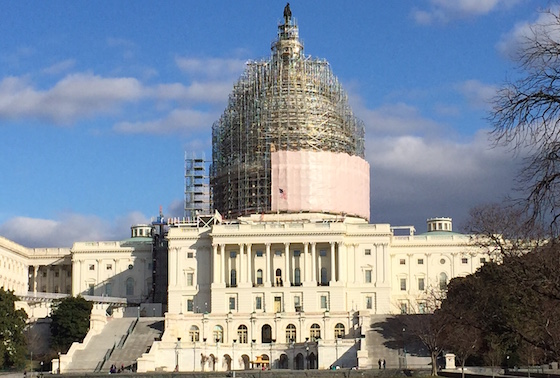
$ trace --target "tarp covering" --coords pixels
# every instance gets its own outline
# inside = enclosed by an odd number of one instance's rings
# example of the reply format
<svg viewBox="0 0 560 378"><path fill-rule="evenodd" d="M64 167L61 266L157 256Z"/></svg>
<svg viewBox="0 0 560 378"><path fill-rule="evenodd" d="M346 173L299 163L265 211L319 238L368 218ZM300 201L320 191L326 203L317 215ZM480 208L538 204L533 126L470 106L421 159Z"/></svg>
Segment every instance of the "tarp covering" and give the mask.
<svg viewBox="0 0 560 378"><path fill-rule="evenodd" d="M322 151L279 151L272 153L271 158L272 178L271 176L272 211L283 212L320 212L353 215L369 220L370 202L370 188L369 163L361 157L349 155L345 153L337 153Z"/></svg>

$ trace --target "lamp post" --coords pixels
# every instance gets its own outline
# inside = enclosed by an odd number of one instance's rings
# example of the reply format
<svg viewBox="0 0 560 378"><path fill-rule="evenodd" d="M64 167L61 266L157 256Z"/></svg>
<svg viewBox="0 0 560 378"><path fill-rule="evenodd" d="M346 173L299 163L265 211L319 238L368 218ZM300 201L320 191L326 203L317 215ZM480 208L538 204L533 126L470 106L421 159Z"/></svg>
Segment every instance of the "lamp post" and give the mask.
<svg viewBox="0 0 560 378"><path fill-rule="evenodd" d="M43 375L43 366L44 362L42 361L40 363L41 369L41 373L40 374L42 378Z"/></svg>
<svg viewBox="0 0 560 378"><path fill-rule="evenodd" d="M291 369L294 370L295 370L295 345L293 337L291 340L290 338L290 346L292 350L292 358Z"/></svg>
<svg viewBox="0 0 560 378"><path fill-rule="evenodd" d="M270 364L270 370L274 369L273 368L273 360L274 362L273 355L273 348L276 340L274 339L272 339L270 345L270 361L269 366Z"/></svg>
<svg viewBox="0 0 560 378"><path fill-rule="evenodd" d="M232 348L232 357L231 366L231 370L235 370L235 365L234 367L235 361L235 345L237 341L237 339L233 339Z"/></svg>
<svg viewBox="0 0 560 378"><path fill-rule="evenodd" d="M193 340L193 373L196 369L196 340L197 339Z"/></svg>
<svg viewBox="0 0 560 378"><path fill-rule="evenodd" d="M217 336L215 340L216 342L216 357L214 363L214 371L216 368L216 362L219 361L219 346L220 338L218 337Z"/></svg>
<svg viewBox="0 0 560 378"><path fill-rule="evenodd" d="M181 337L177 337L177 341L175 351L176 357L176 361L175 371L178 372L179 370L179 351L181 346L180 341L181 343Z"/></svg>
<svg viewBox="0 0 560 378"><path fill-rule="evenodd" d="M403 335L403 354L404 358L403 361L404 369L408 368L407 367L407 363L406 340L406 336L405 334L406 328L404 328L402 329Z"/></svg>
<svg viewBox="0 0 560 378"><path fill-rule="evenodd" d="M251 344L251 357L250 368L253 369L253 361L255 360L254 358L253 351L255 342L256 344L256 339L252 339Z"/></svg>
<svg viewBox="0 0 560 378"><path fill-rule="evenodd" d="M306 358L305 369L308 370L309 368L309 347L308 340L309 342L309 337L306 337L305 340Z"/></svg>
<svg viewBox="0 0 560 378"><path fill-rule="evenodd" d="M60 374L61 372L61 352L58 352L58 363L57 374ZM509 356L508 357L509 359Z"/></svg>
<svg viewBox="0 0 560 378"><path fill-rule="evenodd" d="M340 337L341 336L337 335L335 341L336 358L335 364L336 362L338 365L339 353L339 343Z"/></svg>

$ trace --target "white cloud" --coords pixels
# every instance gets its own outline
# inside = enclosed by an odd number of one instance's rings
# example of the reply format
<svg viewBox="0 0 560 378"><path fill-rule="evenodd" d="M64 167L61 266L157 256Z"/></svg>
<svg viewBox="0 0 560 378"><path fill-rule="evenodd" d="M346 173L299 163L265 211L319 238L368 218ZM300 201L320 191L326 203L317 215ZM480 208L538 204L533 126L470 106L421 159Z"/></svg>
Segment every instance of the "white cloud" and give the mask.
<svg viewBox="0 0 560 378"><path fill-rule="evenodd" d="M68 124L80 118L84 118L96 115L100 113L110 113L115 111L124 103L136 101L143 96L143 88L140 82L133 78L106 78L90 74L73 74L67 76L47 90L40 90L32 86L26 78L20 77L8 77L0 81L0 118L27 118L44 120L60 124Z"/></svg>
<svg viewBox="0 0 560 378"><path fill-rule="evenodd" d="M516 59L521 49L528 40L528 38L534 38L534 31L544 32L548 34L557 41L560 41L560 31L558 28L557 21L553 15L548 12L540 12L536 20L532 21L521 22L515 25L514 28L502 36L496 46L498 51L508 58ZM560 9L559 5L550 9L553 13L557 14Z"/></svg>
<svg viewBox="0 0 560 378"><path fill-rule="evenodd" d="M462 93L472 107L481 109L486 110L490 108L490 103L492 99L496 94L498 89L495 85L491 85L485 84L477 80L468 80L457 85L457 88L461 94Z"/></svg>
<svg viewBox="0 0 560 378"><path fill-rule="evenodd" d="M113 128L116 132L130 134L187 134L205 129L210 130L212 123L218 118L217 114L203 112L190 109L174 109L164 118L150 121L140 122L119 122Z"/></svg>
<svg viewBox="0 0 560 378"><path fill-rule="evenodd" d="M68 60L61 61L43 69L42 72L49 75L56 75L69 70L69 69L73 68L76 62L74 59L66 59Z"/></svg>
<svg viewBox="0 0 560 378"><path fill-rule="evenodd" d="M152 95L158 99L165 100L175 100L185 102L210 103L215 103L224 104L233 86L231 81L213 81L205 82L195 81L188 86L179 83L165 84L161 84L157 86L150 91Z"/></svg>
<svg viewBox="0 0 560 378"><path fill-rule="evenodd" d="M130 226L141 223L148 223L148 219L139 212L133 212L112 221L107 221L98 217L71 213L62 214L58 220L23 217L15 217L0 225L0 234L8 239L27 247L71 247L74 242L83 241L123 240L130 237Z"/></svg>
<svg viewBox="0 0 560 378"><path fill-rule="evenodd" d="M499 201L512 192L511 188L515 185L514 178L521 158L515 159L504 149L491 148L486 130L480 130L471 141L457 142L440 138L401 136L370 139L367 148L372 175L371 199L372 205L372 220L378 222L389 222L393 224L410 224L423 225L426 218L437 216L449 216L454 218L456 228L463 224L470 208L483 202Z"/></svg>
<svg viewBox="0 0 560 378"><path fill-rule="evenodd" d="M445 23L454 19L458 19L485 15L500 8L507 8L513 6L521 0L430 0L430 4L427 9L416 9L412 11L412 16L418 24L425 25L436 23Z"/></svg>
<svg viewBox="0 0 560 378"><path fill-rule="evenodd" d="M175 60L178 67L185 73L193 75L202 75L209 78L230 78L232 77L237 78L243 71L246 61L239 59L230 59L212 58L202 59L182 57L177 57Z"/></svg>

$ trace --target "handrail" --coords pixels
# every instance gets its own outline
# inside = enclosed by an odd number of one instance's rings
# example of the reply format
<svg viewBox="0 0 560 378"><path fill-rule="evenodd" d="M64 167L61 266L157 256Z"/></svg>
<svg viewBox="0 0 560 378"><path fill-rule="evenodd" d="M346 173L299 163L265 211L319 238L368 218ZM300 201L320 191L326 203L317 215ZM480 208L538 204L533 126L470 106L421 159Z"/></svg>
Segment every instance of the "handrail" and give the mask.
<svg viewBox="0 0 560 378"><path fill-rule="evenodd" d="M133 331L139 320L137 317L130 325L126 332L121 338L117 346L118 349L122 349L128 337Z"/></svg>
<svg viewBox="0 0 560 378"><path fill-rule="evenodd" d="M99 372L103 369L103 365L108 361L113 352L116 347L116 342L114 342L112 348L108 349L104 356L104 358L100 361L96 367L95 372Z"/></svg>

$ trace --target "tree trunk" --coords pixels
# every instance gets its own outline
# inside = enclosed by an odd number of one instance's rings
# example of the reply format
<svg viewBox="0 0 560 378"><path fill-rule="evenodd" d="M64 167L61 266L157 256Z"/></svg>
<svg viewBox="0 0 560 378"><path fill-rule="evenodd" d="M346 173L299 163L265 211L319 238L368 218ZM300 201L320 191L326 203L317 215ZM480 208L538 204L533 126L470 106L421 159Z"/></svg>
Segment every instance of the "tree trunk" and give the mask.
<svg viewBox="0 0 560 378"><path fill-rule="evenodd" d="M431 354L431 360L432 364L431 375L434 376L438 376L437 359L437 353L433 352Z"/></svg>

